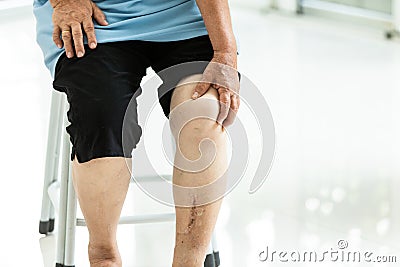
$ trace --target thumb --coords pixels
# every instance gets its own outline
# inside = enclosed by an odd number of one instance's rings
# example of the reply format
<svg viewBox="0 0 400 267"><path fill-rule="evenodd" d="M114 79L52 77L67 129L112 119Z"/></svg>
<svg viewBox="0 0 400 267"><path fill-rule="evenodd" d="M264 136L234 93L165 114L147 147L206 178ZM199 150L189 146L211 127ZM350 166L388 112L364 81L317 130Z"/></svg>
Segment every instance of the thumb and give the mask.
<svg viewBox="0 0 400 267"><path fill-rule="evenodd" d="M211 85L211 82L213 79L212 73L206 69L202 75L202 77L200 81L197 84L194 90L192 97L192 99L196 99L201 96L205 94L209 89Z"/></svg>
<svg viewBox="0 0 400 267"><path fill-rule="evenodd" d="M104 26L108 25L108 23L106 19L105 15L96 4L92 2L93 12L93 17L100 25Z"/></svg>
<svg viewBox="0 0 400 267"><path fill-rule="evenodd" d="M192 96L192 99L196 99L201 96L207 92L210 86L210 83L206 82L198 82L194 90L194 92Z"/></svg>

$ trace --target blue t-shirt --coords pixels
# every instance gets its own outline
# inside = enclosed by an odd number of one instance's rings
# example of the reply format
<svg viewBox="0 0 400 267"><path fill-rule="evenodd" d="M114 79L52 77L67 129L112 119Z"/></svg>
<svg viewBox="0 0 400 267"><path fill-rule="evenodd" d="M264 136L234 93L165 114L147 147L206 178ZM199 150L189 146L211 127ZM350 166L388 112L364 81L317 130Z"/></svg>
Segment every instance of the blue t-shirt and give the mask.
<svg viewBox="0 0 400 267"><path fill-rule="evenodd" d="M139 40L163 42L187 39L208 34L203 19L197 6L195 0L93 0L104 13L109 24L106 26L101 26L94 21L96 38L98 43L132 40ZM48 0L34 0L33 6L33 10L36 20L36 40L43 52L45 65L49 70L52 77L54 79L55 66L58 59L65 50L56 46L52 39L53 26L52 21L52 15L53 9ZM83 43L87 43L86 36Z"/></svg>

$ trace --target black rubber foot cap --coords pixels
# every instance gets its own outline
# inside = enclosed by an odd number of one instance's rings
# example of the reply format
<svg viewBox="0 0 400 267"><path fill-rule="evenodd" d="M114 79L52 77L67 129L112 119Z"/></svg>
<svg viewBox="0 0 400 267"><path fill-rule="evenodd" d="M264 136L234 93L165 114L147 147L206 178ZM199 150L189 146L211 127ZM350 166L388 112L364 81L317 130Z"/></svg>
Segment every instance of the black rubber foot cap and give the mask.
<svg viewBox="0 0 400 267"><path fill-rule="evenodd" d="M220 265L220 260L219 251L215 251L217 252L213 252L214 257L215 261L215 267L221 266Z"/></svg>
<svg viewBox="0 0 400 267"><path fill-rule="evenodd" d="M50 223L49 221L40 221L39 228L39 233L41 234L45 234L49 233L49 229Z"/></svg>
<svg viewBox="0 0 400 267"><path fill-rule="evenodd" d="M40 221L39 228L39 233L42 234L47 234L54 231L54 227L55 221L54 219L49 219L49 221Z"/></svg>
<svg viewBox="0 0 400 267"><path fill-rule="evenodd" d="M49 219L49 232L53 232L54 230L55 223L55 219Z"/></svg>
<svg viewBox="0 0 400 267"><path fill-rule="evenodd" d="M69 266L71 265L65 265L58 263L56 263L56 267L75 267L75 265Z"/></svg>
<svg viewBox="0 0 400 267"><path fill-rule="evenodd" d="M388 39L392 39L393 35L392 32L389 31L385 33L385 37Z"/></svg>
<svg viewBox="0 0 400 267"><path fill-rule="evenodd" d="M204 264L204 267L215 267L215 262L214 255L212 254L208 254L206 257Z"/></svg>

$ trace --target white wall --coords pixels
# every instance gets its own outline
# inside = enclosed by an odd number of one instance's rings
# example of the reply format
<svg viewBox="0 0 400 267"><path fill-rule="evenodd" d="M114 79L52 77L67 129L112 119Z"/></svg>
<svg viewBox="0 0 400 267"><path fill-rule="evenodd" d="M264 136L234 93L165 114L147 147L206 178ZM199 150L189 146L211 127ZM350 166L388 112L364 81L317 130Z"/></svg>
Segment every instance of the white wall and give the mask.
<svg viewBox="0 0 400 267"><path fill-rule="evenodd" d="M295 11L296 9L296 0L245 0L247 1L239 0L230 0L230 2L236 6L241 6L255 8L260 9L268 7L273 5L274 6L279 8L280 9L290 11Z"/></svg>
<svg viewBox="0 0 400 267"><path fill-rule="evenodd" d="M296 10L297 5L297 1L295 0L277 0L276 3L277 7L282 10L293 12L297 11Z"/></svg>
<svg viewBox="0 0 400 267"><path fill-rule="evenodd" d="M394 24L397 30L400 31L400 0L393 0L392 3L392 12L394 19Z"/></svg>

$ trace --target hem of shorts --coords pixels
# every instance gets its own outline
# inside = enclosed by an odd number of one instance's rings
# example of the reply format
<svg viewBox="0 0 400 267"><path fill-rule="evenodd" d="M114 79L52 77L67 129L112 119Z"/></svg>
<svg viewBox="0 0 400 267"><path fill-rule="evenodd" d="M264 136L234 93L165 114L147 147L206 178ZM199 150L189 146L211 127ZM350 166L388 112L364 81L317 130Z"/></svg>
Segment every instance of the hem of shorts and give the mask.
<svg viewBox="0 0 400 267"><path fill-rule="evenodd" d="M75 156L76 156L78 163L85 163L93 159L103 158L108 157L119 157L128 158L132 158L132 155L126 155L119 153L111 153L113 152L107 153L94 153L89 156L83 158L75 152ZM73 161L74 155L72 152L71 155L71 161Z"/></svg>

